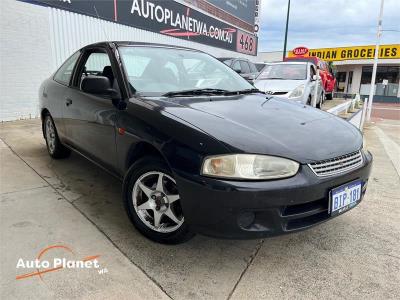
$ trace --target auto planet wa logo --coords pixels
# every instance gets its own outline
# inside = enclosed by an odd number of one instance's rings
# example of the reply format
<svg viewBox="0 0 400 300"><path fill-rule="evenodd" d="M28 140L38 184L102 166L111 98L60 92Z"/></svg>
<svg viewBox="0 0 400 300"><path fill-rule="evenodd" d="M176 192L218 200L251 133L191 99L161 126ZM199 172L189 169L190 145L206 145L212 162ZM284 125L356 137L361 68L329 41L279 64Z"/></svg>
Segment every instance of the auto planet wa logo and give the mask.
<svg viewBox="0 0 400 300"><path fill-rule="evenodd" d="M132 0L131 14L146 19L151 19L152 21L156 20L159 24L164 24L173 28L169 28L160 31L160 33L172 36L179 37L203 36L222 41L231 45L233 41L233 34L237 30L234 28L220 28L216 26L209 25L204 21L198 20L190 15L191 8L187 7L186 10L186 14L180 13L147 0Z"/></svg>
<svg viewBox="0 0 400 300"><path fill-rule="evenodd" d="M96 269L100 275L108 272L107 268L101 268L98 259L101 255L94 255L86 256L81 259L68 259L64 256L56 256L50 259L46 259L45 257L49 257L55 250L64 251L69 255L76 256L73 250L69 247L65 245L60 244L58 245L52 245L42 249L34 260L26 260L19 258L16 265L16 270L25 269L34 269L37 271L21 274L16 276L16 280L19 280L37 276L43 281L43 274L58 271L64 269Z"/></svg>

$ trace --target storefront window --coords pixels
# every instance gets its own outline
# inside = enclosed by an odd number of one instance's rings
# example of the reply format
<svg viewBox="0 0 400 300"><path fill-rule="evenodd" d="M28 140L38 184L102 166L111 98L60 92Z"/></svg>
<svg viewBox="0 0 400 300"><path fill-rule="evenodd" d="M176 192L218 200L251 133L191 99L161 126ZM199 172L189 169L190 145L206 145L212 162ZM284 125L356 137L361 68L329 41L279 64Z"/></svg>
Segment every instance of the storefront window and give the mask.
<svg viewBox="0 0 400 300"><path fill-rule="evenodd" d="M399 86L400 71L400 67L396 66L378 66L377 68L376 79L375 94L383 96L396 96L398 92ZM362 68L361 84L360 89L360 94L365 95L369 95L369 92L372 75L373 66L366 66Z"/></svg>
<svg viewBox="0 0 400 300"><path fill-rule="evenodd" d="M336 79L337 77L337 91L340 92L344 92L345 90L345 85L347 72L337 72Z"/></svg>
<svg viewBox="0 0 400 300"><path fill-rule="evenodd" d="M346 91L347 93L351 93L352 89L352 83L353 75L353 71L349 71L348 78L347 87Z"/></svg>

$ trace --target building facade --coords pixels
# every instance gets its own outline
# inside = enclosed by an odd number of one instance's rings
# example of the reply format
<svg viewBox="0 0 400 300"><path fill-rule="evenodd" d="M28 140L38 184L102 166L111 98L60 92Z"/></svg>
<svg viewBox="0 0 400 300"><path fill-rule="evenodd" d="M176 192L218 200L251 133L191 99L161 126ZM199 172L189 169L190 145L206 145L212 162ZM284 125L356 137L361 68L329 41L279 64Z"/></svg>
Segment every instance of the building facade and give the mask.
<svg viewBox="0 0 400 300"><path fill-rule="evenodd" d="M257 38L252 29L257 25L249 17L247 9L255 9L254 4L259 4L259 0L250 2L251 8L243 5L248 2L238 0L238 10L230 13L224 12L223 6L217 7L213 1L197 0L162 1L158 0L96 0L86 1L64 0L1 0L0 21L1 34L0 65L1 72L0 79L1 103L0 121L38 117L38 89L42 81L50 76L68 56L85 45L101 41L110 40L148 42L188 47L204 51L215 56L241 56L253 59L257 52Z"/></svg>

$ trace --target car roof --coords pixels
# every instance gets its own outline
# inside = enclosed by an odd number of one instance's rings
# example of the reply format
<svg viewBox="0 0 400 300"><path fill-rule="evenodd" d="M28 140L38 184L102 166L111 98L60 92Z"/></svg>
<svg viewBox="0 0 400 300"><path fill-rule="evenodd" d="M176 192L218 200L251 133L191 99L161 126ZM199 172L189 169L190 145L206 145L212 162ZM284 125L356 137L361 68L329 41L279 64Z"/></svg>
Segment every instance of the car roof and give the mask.
<svg viewBox="0 0 400 300"><path fill-rule="evenodd" d="M250 61L249 59L242 57L219 57L216 59L221 60L227 60L231 59L232 60L238 60L236 59Z"/></svg>
<svg viewBox="0 0 400 300"><path fill-rule="evenodd" d="M308 61L282 61L284 62L279 62L267 63L271 65L282 64L296 64L301 65L308 64L312 64L312 62Z"/></svg>
<svg viewBox="0 0 400 300"><path fill-rule="evenodd" d="M322 61L319 57L315 56L306 56L304 57L287 57L286 56L285 61L304 61L313 62L311 63L317 64Z"/></svg>

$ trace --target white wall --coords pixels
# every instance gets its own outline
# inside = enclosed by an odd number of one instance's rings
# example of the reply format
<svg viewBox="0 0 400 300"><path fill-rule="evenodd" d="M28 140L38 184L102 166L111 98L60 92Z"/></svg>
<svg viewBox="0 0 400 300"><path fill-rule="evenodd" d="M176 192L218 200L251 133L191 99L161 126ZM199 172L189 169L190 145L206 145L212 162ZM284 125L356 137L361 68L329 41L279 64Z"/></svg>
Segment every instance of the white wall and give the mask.
<svg viewBox="0 0 400 300"><path fill-rule="evenodd" d="M352 81L351 90L345 92L353 94L359 93L362 71L362 65L337 65L336 68L338 72L347 72L345 85L347 88L347 85L349 77L349 72L353 70L353 76Z"/></svg>
<svg viewBox="0 0 400 300"><path fill-rule="evenodd" d="M257 56L257 61L262 62L277 62L282 61L283 55L283 51L275 51L273 52L259 52Z"/></svg>
<svg viewBox="0 0 400 300"><path fill-rule="evenodd" d="M138 41L183 46L198 49L209 53L215 56L241 56L254 60L254 57L243 55L230 51L155 33L86 16L62 10L11 0L0 0L1 10L0 17L1 31L0 68L1 77L0 86L1 96L0 100L1 106L0 121L34 117L38 116L38 96L37 92L41 82L57 69L65 59L78 49L88 44L106 40Z"/></svg>
<svg viewBox="0 0 400 300"><path fill-rule="evenodd" d="M35 5L30 5L12 0L1 0L0 5L0 42L1 46L0 51L0 120L8 120L31 117L37 116L38 97L37 92L40 84L51 72L53 66L50 49L49 30L49 16L47 8Z"/></svg>

